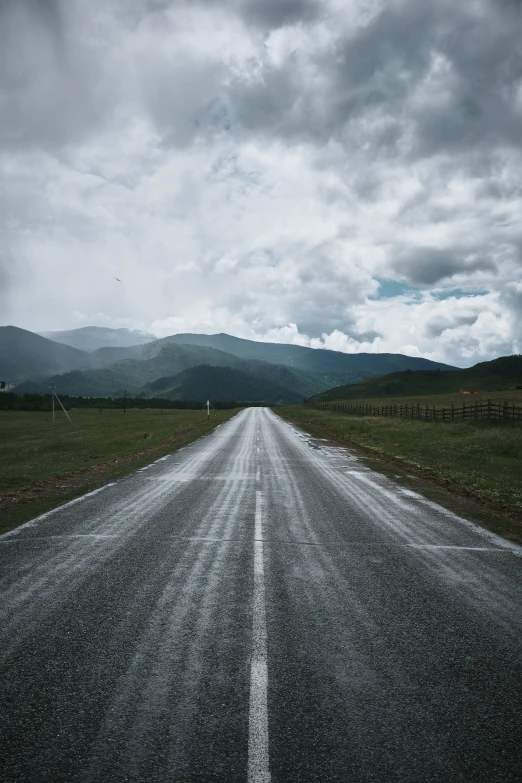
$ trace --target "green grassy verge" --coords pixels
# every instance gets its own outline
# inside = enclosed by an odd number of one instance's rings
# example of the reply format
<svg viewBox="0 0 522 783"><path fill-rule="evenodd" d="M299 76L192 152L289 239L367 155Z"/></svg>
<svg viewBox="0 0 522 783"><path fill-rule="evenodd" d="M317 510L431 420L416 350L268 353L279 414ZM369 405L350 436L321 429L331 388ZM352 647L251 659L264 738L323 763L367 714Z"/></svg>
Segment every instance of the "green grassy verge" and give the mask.
<svg viewBox="0 0 522 783"><path fill-rule="evenodd" d="M487 403L488 399L495 403L506 403L522 406L522 391L508 391L496 392L492 391L473 394L463 394L459 393L445 394L397 396L336 399L331 401L334 404L346 403L352 405L364 405L369 404L373 406L388 405L415 405L419 403L422 409L426 406L440 408L451 408L452 403L456 408L464 404L468 407L476 402L480 404Z"/></svg>
<svg viewBox="0 0 522 783"><path fill-rule="evenodd" d="M0 411L0 442L5 444L4 457L0 464L0 532L7 530L33 517L133 470L196 439L235 414L237 410L213 411L209 422L205 411L165 410L162 414L158 409L130 410L125 414L119 410L72 409L69 413L72 425L61 411L54 424L49 413L10 411Z"/></svg>
<svg viewBox="0 0 522 783"><path fill-rule="evenodd" d="M385 473L397 475L397 465L404 470L398 473L402 479L413 479L411 486L426 494L430 494L429 481L433 480L437 486L437 498L440 502L512 539L522 542L522 428L487 424L449 424L383 417L368 417L318 410L304 406L286 406L277 410L278 414L296 423L314 434L327 435L335 440L361 448L369 458L373 458L371 466ZM443 487L447 496L446 500L439 495Z"/></svg>

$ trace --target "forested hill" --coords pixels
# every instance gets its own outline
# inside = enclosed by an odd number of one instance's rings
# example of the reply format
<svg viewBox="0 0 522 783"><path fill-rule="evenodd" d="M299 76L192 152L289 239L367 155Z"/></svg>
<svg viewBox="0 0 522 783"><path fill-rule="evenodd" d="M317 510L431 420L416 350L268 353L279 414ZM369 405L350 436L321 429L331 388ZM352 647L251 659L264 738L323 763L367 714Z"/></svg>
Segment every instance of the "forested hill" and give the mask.
<svg viewBox="0 0 522 783"><path fill-rule="evenodd" d="M514 388L522 384L522 356L514 355L498 358L488 362L482 362L470 368L450 371L415 371L409 370L387 374L377 378L371 378L358 383L336 387L312 397L313 401L327 401L378 398L453 393L464 387L472 387L483 391Z"/></svg>
<svg viewBox="0 0 522 783"><path fill-rule="evenodd" d="M219 400L237 400L243 402L262 402L268 405L272 405L298 403L302 401L302 396L285 388L262 379L253 377L239 370L228 367L202 365L187 369L172 377L161 378L143 387L156 397L162 397L172 400L190 400L203 401L210 397Z"/></svg>

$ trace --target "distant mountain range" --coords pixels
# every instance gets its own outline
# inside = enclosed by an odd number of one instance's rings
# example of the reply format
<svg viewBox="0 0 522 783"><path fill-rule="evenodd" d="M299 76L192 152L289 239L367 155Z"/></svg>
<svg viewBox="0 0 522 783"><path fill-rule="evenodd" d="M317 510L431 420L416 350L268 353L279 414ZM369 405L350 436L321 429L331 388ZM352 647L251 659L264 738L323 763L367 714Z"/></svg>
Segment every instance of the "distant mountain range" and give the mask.
<svg viewBox="0 0 522 783"><path fill-rule="evenodd" d="M178 334L162 339L166 342L186 345L203 346L219 350L246 360L262 361L284 366L302 373L311 373L314 379L323 384L325 388L403 369L455 369L451 366L421 358L410 357L400 354L381 353L377 354L367 353L350 354L323 349L314 349L295 345L250 341L225 334L209 335L187 334Z"/></svg>
<svg viewBox="0 0 522 783"><path fill-rule="evenodd" d="M314 401L330 402L329 401L410 396L420 396L436 394L454 393L465 387L487 391L492 390L514 388L522 383L522 356L514 355L498 358L491 361L479 363L470 368L447 371L430 372L425 370L415 371L410 370L392 373L353 384L342 386L328 390L313 397Z"/></svg>
<svg viewBox="0 0 522 783"><path fill-rule="evenodd" d="M127 347L140 345L157 340L154 335L139 330L122 328L118 329L91 326L65 331L51 331L39 333L43 337L58 343L64 344L88 352L92 352L104 347Z"/></svg>
<svg viewBox="0 0 522 783"><path fill-rule="evenodd" d="M46 393L52 381L59 393L77 396L118 396L127 390L127 394L148 397L157 395L177 400L190 393L192 399L237 399L241 401L264 401L268 404L292 403L315 395L335 386L382 375L394 370L446 370L453 372L456 368L424 359L396 354L350 354L306 347L249 341L223 334L215 335L180 334L156 340L145 333L89 327L68 332L52 333L77 345L89 345L88 352L15 327L0 327L0 379L17 384L15 391ZM124 344L138 334L140 344L128 345ZM212 368L228 368L229 372L212 372Z"/></svg>
<svg viewBox="0 0 522 783"><path fill-rule="evenodd" d="M86 369L92 366L92 360L87 354L74 348L56 343L31 332L12 326L0 327L0 379L11 383L15 383L30 377L42 377L52 374L60 373L78 369Z"/></svg>

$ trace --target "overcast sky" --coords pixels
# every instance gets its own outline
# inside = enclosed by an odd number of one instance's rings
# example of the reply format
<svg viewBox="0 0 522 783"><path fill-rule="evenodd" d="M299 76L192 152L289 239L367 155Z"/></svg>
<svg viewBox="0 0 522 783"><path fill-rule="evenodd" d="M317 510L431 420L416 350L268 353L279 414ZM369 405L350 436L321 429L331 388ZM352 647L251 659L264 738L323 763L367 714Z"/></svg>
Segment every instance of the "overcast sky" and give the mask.
<svg viewBox="0 0 522 783"><path fill-rule="evenodd" d="M243 337L326 347L344 351L399 352L465 365L522 350L522 3L518 0L55 0L0 0L0 322L38 331L93 325L140 328L161 336L181 332L225 332Z"/></svg>

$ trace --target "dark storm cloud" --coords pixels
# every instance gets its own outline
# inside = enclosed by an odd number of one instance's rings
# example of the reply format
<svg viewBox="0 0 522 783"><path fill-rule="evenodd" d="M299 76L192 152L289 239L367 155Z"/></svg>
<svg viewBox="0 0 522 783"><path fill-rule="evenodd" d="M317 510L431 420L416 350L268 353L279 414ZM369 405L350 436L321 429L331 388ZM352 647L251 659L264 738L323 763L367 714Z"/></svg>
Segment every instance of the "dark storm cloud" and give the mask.
<svg viewBox="0 0 522 783"><path fill-rule="evenodd" d="M308 23L321 17L325 7L324 0L198 0L202 7L226 9L235 13L247 23L268 30L277 29L284 26L299 23ZM175 5L175 0L171 0L171 5Z"/></svg>
<svg viewBox="0 0 522 783"><path fill-rule="evenodd" d="M419 152L429 152L435 149L464 149L481 142L494 145L501 143L521 145L520 115L515 106L516 92L522 76L522 50L520 46L520 17L507 9L488 3L485 15L477 16L455 13L449 26L439 19L440 30L434 51L446 61L448 69L447 79L441 81L441 101L423 106L415 116Z"/></svg>
<svg viewBox="0 0 522 783"><path fill-rule="evenodd" d="M489 356L520 338L520 209L522 90L522 3L506 0L370 0L65 0L0 0L0 175L6 183L5 233L14 254L0 256L0 290L9 291L14 313L38 313L41 329L52 328L53 279L72 279L71 311L83 326L99 316L128 318L126 325L156 326L159 332L210 330L301 341L327 334L323 344L341 350L441 351L435 358L457 357L465 334L470 355ZM95 284L82 276L91 262L102 277L114 262L124 269L127 299L115 315ZM380 299L374 295L379 277L424 288L422 293ZM458 298L437 295L455 286L484 293Z"/></svg>
<svg viewBox="0 0 522 783"><path fill-rule="evenodd" d="M251 22L270 29L274 29L298 22L309 22L317 19L321 11L321 3L316 0L242 0L236 6L238 11L246 21Z"/></svg>
<svg viewBox="0 0 522 783"><path fill-rule="evenodd" d="M3 311L16 281L16 265L14 256L2 240L0 247L0 307Z"/></svg>
<svg viewBox="0 0 522 783"><path fill-rule="evenodd" d="M310 0L197 0L193 3L170 0L113 0L105 6L114 13L114 20L132 18L135 26L166 13L225 12L268 31L300 22L305 30L322 23L328 32L328 44L316 48L297 43L294 52L280 63L264 62L261 79L224 79L217 63L177 62L173 52L167 57L150 52L138 64L144 79L132 87L125 67L112 62L108 51L100 51L82 31L91 20L89 6L52 0L6 0L0 9L0 141L9 146L63 144L81 137L104 122L129 88L138 92L165 139L185 145L195 138L203 125L211 126L215 114L207 108L220 104L222 113L229 105L232 118L247 129L276 137L322 144L334 138L350 150L357 149L358 157L426 157L441 151L458 154L479 145L521 145L520 111L516 109L516 93L522 74L522 58L520 13L511 5L483 1L480 14L475 4L407 2L386 4L366 25L342 27L326 4ZM184 101L192 117L179 120ZM360 148L364 137L366 153Z"/></svg>
<svg viewBox="0 0 522 783"><path fill-rule="evenodd" d="M496 266L490 258L472 255L468 256L461 254L457 251L449 250L441 250L433 248L411 248L398 253L398 257L392 262L392 267L397 274L405 278L410 283L414 285L423 285L430 286L457 275L468 275L473 272L482 271L496 272Z"/></svg>
<svg viewBox="0 0 522 783"><path fill-rule="evenodd" d="M22 6L28 11L38 17L46 24L56 31L61 27L61 10L62 0L2 0L0 7L0 18L3 18L3 14L11 12L15 9Z"/></svg>
<svg viewBox="0 0 522 783"><path fill-rule="evenodd" d="M9 0L0 5L0 146L11 148L60 146L72 140L79 140L95 127L102 123L110 107L110 97L107 90L110 81L103 72L95 46L88 44L75 34L78 25L81 30L82 20L75 17L77 6L73 3L66 5L55 0Z"/></svg>
<svg viewBox="0 0 522 783"><path fill-rule="evenodd" d="M371 154L396 155L400 144L402 156L424 158L440 151L460 153L474 145L521 145L520 112L515 100L522 73L522 58L520 14L494 3L483 2L479 14L475 5L441 2L434 4L412 1L387 5L365 27L331 30L333 37L330 47L305 55L299 48L282 64L266 66L261 82L246 85L240 79L230 91L231 99L238 118L250 128L269 133L322 143L331 138L339 140L349 148L355 145L360 149L362 134Z"/></svg>

